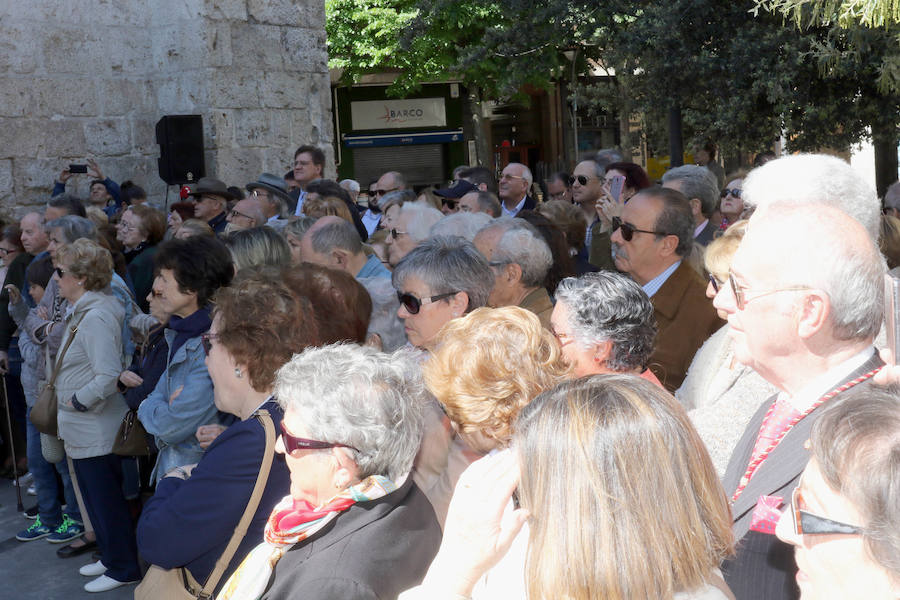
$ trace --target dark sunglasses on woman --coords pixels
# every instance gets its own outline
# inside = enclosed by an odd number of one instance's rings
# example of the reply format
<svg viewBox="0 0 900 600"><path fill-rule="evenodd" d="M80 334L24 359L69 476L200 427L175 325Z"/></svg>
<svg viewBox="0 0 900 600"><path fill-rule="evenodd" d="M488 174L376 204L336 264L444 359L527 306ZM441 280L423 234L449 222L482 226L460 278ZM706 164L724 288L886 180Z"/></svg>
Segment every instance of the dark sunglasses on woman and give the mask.
<svg viewBox="0 0 900 600"><path fill-rule="evenodd" d="M397 294L398 299L401 304L410 315L415 315L419 313L422 305L430 303L453 296L459 292L450 292L420 299L409 293L405 293L398 291Z"/></svg>

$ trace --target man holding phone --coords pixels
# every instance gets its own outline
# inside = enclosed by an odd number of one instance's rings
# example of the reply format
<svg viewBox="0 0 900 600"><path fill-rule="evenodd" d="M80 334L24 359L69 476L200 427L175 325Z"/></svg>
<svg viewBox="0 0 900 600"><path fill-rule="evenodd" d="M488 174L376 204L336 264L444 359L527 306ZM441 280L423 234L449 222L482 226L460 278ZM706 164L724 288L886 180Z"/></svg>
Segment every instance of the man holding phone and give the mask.
<svg viewBox="0 0 900 600"><path fill-rule="evenodd" d="M117 183L104 175L95 159L88 159L86 164L71 164L61 172L60 176L55 180L51 198L65 193L68 180L74 175L87 174L92 178L90 189L90 204L97 205L110 216L116 213L121 204L120 187Z"/></svg>

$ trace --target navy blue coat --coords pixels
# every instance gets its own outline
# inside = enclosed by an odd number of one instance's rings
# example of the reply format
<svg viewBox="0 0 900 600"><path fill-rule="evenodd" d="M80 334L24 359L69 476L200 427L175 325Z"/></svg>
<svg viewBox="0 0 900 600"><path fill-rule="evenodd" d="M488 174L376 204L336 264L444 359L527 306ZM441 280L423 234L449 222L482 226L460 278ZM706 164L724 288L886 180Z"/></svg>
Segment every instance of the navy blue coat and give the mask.
<svg viewBox="0 0 900 600"><path fill-rule="evenodd" d="M234 423L218 436L208 448L188 480L167 476L159 481L156 492L145 505L137 528L138 551L149 563L168 569L185 566L201 585L206 581L229 541L248 503L259 472L265 446L265 430L255 417ZM264 526L275 505L290 492L290 476L283 455L276 453L261 501L245 536L218 585L223 585L247 554L262 541ZM277 437L284 412L273 400L262 405L271 414Z"/></svg>

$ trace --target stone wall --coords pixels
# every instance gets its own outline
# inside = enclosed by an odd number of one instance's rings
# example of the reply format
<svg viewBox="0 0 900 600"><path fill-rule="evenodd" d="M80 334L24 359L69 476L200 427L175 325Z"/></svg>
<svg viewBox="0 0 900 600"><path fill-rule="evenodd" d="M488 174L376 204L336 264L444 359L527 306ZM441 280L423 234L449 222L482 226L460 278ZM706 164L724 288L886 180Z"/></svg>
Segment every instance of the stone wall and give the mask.
<svg viewBox="0 0 900 600"><path fill-rule="evenodd" d="M133 0L10 0L0 4L0 211L21 215L25 208L45 203L54 180L66 165L95 158L106 175L117 181L130 179L146 188L153 202L164 203L168 186L158 177L155 123L165 114L199 114L203 115L206 171L232 185L242 186L267 170L281 175L290 167L295 147L308 142L322 147L333 165L331 110L322 0L173 0L164 2ZM86 197L89 182L85 175L71 178L67 190ZM168 189L170 202L177 198L177 187Z"/></svg>

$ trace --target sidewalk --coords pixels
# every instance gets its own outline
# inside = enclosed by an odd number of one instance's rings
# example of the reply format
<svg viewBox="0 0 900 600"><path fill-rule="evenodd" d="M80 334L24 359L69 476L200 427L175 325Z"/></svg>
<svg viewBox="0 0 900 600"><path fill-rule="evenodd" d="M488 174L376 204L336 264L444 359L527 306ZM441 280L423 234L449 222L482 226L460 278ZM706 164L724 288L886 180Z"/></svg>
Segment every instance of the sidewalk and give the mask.
<svg viewBox="0 0 900 600"><path fill-rule="evenodd" d="M133 598L135 585L126 586L107 592L94 594L83 591L83 585L92 579L79 575L78 568L92 561L89 554L67 559L60 559L54 554L59 545L49 543L43 539L24 543L16 540L14 536L32 522L16 511L16 492L11 480L0 479L0 574L3 580L3 590L0 594L3 599L68 600L74 598L95 598L99 600L123 600ZM26 509L36 503L36 498L26 494L23 486L23 503Z"/></svg>

